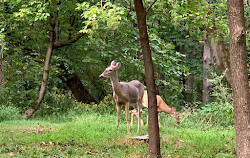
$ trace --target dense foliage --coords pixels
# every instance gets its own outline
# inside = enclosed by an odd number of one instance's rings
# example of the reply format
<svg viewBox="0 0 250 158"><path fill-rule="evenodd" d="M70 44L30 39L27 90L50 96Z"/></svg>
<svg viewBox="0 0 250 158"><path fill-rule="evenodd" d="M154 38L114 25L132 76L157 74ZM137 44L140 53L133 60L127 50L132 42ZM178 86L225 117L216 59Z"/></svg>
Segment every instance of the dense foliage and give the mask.
<svg viewBox="0 0 250 158"><path fill-rule="evenodd" d="M36 116L41 116L55 114L57 115L84 107L87 111L92 109L106 113L113 113L115 109L110 94L112 94L110 80L99 80L98 76L112 60L122 61L122 66L119 72L119 80L126 81L137 79L144 83L144 70L134 7L129 1L109 1L103 2L92 0L84 2L77 0L68 1L64 0L53 1L21 0L14 1L10 0L0 1L0 41L3 57L4 83L0 91L1 112L7 110L15 116L17 110L22 113L34 104L38 94L47 46L50 39L49 33L52 19L57 19L59 41L72 38L76 34L81 32L85 35L74 44L58 49L53 52L47 93L41 107ZM197 112L199 116L219 120L223 118L227 118L223 125L232 125L233 111L232 107L230 87L215 65L214 72L222 78L214 77L214 86L211 92L211 101L201 108L202 88L202 57L203 37L208 34L228 43L228 27L225 0L209 1L168 1L158 1L150 10L147 21L153 60L155 68L157 89L159 93L170 106L175 106L178 110L190 108L198 108ZM87 104L77 102L65 80L68 74L76 74L84 86L95 99L97 103ZM187 90L187 79L190 74L194 75L191 92ZM249 8L245 8L245 16L249 15ZM151 1L146 0L144 5L149 5ZM247 49L249 53L250 47L248 42ZM109 102L104 102L108 95ZM246 24L249 25L249 17ZM247 40L250 38L248 33Z"/></svg>

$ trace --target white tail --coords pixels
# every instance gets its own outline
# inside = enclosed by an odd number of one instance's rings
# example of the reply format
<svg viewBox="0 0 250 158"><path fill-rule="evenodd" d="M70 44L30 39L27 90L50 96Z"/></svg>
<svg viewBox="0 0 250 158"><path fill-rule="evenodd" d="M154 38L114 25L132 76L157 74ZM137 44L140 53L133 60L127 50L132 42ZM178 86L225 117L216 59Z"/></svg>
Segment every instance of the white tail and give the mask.
<svg viewBox="0 0 250 158"><path fill-rule="evenodd" d="M157 108L158 112L166 112L164 113L168 114L173 117L178 125L180 124L179 115L179 114L180 113L176 112L176 108L174 107L170 108L159 95L155 96L157 97ZM143 108L148 108L148 97L147 92L145 89L142 101ZM133 119L135 115L138 118L137 112L136 114L134 109L131 114L131 126L133 123ZM160 118L158 114L159 123L160 125ZM144 123L142 122L141 122L142 124Z"/></svg>
<svg viewBox="0 0 250 158"><path fill-rule="evenodd" d="M119 62L112 61L110 66L106 68L104 72L98 77L103 78L110 78L111 80L113 92L113 96L116 104L117 114L117 129L118 131L120 119L121 105L125 105L126 113L127 131L130 132L129 127L129 105L133 104L135 110L139 118L138 121L138 127L137 131L139 131L140 127L140 122L142 106L142 99L144 92L144 87L142 83L137 80L134 80L130 82L119 82L118 77L118 70L122 64Z"/></svg>

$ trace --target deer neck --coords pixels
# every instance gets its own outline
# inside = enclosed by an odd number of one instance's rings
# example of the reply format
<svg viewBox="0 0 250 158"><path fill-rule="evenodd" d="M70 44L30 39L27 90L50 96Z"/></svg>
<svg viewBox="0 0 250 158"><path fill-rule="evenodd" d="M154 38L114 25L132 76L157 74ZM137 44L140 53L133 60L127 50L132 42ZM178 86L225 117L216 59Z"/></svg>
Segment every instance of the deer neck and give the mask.
<svg viewBox="0 0 250 158"><path fill-rule="evenodd" d="M159 103L158 101L158 109L163 112L170 114L172 114L173 113L172 108L170 108L162 99Z"/></svg>
<svg viewBox="0 0 250 158"><path fill-rule="evenodd" d="M110 77L112 85L112 87L113 91L117 94L120 94L121 92L121 83L119 81L117 72L118 71L114 72L114 74Z"/></svg>
<svg viewBox="0 0 250 158"><path fill-rule="evenodd" d="M166 106L164 106L164 108L163 106L161 110L166 113L171 114L173 113L172 109L170 107Z"/></svg>

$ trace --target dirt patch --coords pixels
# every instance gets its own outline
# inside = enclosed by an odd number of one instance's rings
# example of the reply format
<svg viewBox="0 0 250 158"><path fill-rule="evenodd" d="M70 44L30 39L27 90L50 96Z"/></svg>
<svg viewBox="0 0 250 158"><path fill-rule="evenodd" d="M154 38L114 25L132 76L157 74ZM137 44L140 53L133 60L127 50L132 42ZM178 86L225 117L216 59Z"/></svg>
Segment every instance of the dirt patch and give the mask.
<svg viewBox="0 0 250 158"><path fill-rule="evenodd" d="M123 145L130 145L128 146L132 145L135 146L140 144L145 141L142 141L130 138L122 138L121 141Z"/></svg>
<svg viewBox="0 0 250 158"><path fill-rule="evenodd" d="M16 130L19 131L23 133L34 133L43 134L53 131L53 128L51 127L46 127L42 126L38 125L40 126L34 126L27 128L20 128Z"/></svg>
<svg viewBox="0 0 250 158"><path fill-rule="evenodd" d="M23 127L18 127L18 128L14 126L9 127L2 130L0 130L0 133L31 133L44 134L50 132L54 130L52 127L47 127L39 125L35 125L37 126Z"/></svg>
<svg viewBox="0 0 250 158"><path fill-rule="evenodd" d="M180 139L175 142L175 146L174 151L178 151L177 150L182 144L183 142L184 144L184 140Z"/></svg>

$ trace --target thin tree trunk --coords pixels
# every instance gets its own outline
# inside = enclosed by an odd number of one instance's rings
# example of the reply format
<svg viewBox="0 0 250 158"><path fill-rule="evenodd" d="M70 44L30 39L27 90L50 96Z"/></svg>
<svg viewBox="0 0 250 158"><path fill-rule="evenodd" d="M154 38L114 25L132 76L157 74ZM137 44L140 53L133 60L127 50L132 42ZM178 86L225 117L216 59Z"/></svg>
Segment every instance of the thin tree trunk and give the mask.
<svg viewBox="0 0 250 158"><path fill-rule="evenodd" d="M229 23L230 37L230 63L232 78L232 82L233 100L235 116L236 141L236 156L239 158L250 158L250 95L248 81L247 63L246 42L245 22L244 15L244 8L242 0L227 0L228 12Z"/></svg>
<svg viewBox="0 0 250 158"><path fill-rule="evenodd" d="M210 42L207 38L206 36L204 39L203 57L203 93L202 97L203 105L208 101L209 101L209 91L212 85L208 80L209 78L212 67L212 51L210 47Z"/></svg>
<svg viewBox="0 0 250 158"><path fill-rule="evenodd" d="M3 82L3 71L2 58L2 54L0 54L0 89L1 89Z"/></svg>
<svg viewBox="0 0 250 158"><path fill-rule="evenodd" d="M1 89L3 82L3 65L2 65L3 51L4 46L2 43L0 53L0 89Z"/></svg>
<svg viewBox="0 0 250 158"><path fill-rule="evenodd" d="M184 93L184 100L188 102L192 102L193 98L194 84L194 74L190 74L185 82L184 87L185 85L185 90L183 91Z"/></svg>
<svg viewBox="0 0 250 158"><path fill-rule="evenodd" d="M59 39L59 36L57 31L56 33L56 29L58 32L59 28L55 29L56 23L56 19L54 19L51 24L52 29L50 35L50 41L47 52L45 62L43 73L43 77L41 87L39 93L38 98L35 103L35 105L34 107L27 110L26 109L25 116L28 120L38 109L44 97L46 92L46 87L48 82L50 63L52 54L55 49L69 45L77 41L84 35L83 33L79 33L75 38L70 39L66 41L60 42L55 39ZM58 28L58 25L57 26Z"/></svg>
<svg viewBox="0 0 250 158"><path fill-rule="evenodd" d="M46 87L48 82L49 73L51 58L53 50L53 46L52 42L51 42L48 47L47 53L46 56L44 68L43 73L43 75L41 87L39 92L39 96L36 102L37 105L35 108L37 110L38 107L37 106L39 106L41 103L46 91Z"/></svg>
<svg viewBox="0 0 250 158"><path fill-rule="evenodd" d="M150 48L148 35L147 31L146 18L147 13L152 5L147 9L144 8L142 0L134 0L137 19L140 37L140 42L142 50L143 57L145 70L145 76L146 84L148 92L148 102L149 108L148 106L149 127L149 156L152 157L161 157L160 150L160 139L159 134L158 117L156 97L156 86L154 76L154 71Z"/></svg>
<svg viewBox="0 0 250 158"><path fill-rule="evenodd" d="M35 103L35 106L33 108L29 109L25 112L26 118L29 119L38 109L42 101L46 91L46 87L48 82L49 72L51 58L53 50L53 45L52 41L51 41L48 47L46 55L44 67L43 71L43 75L41 87L39 93L38 98Z"/></svg>

